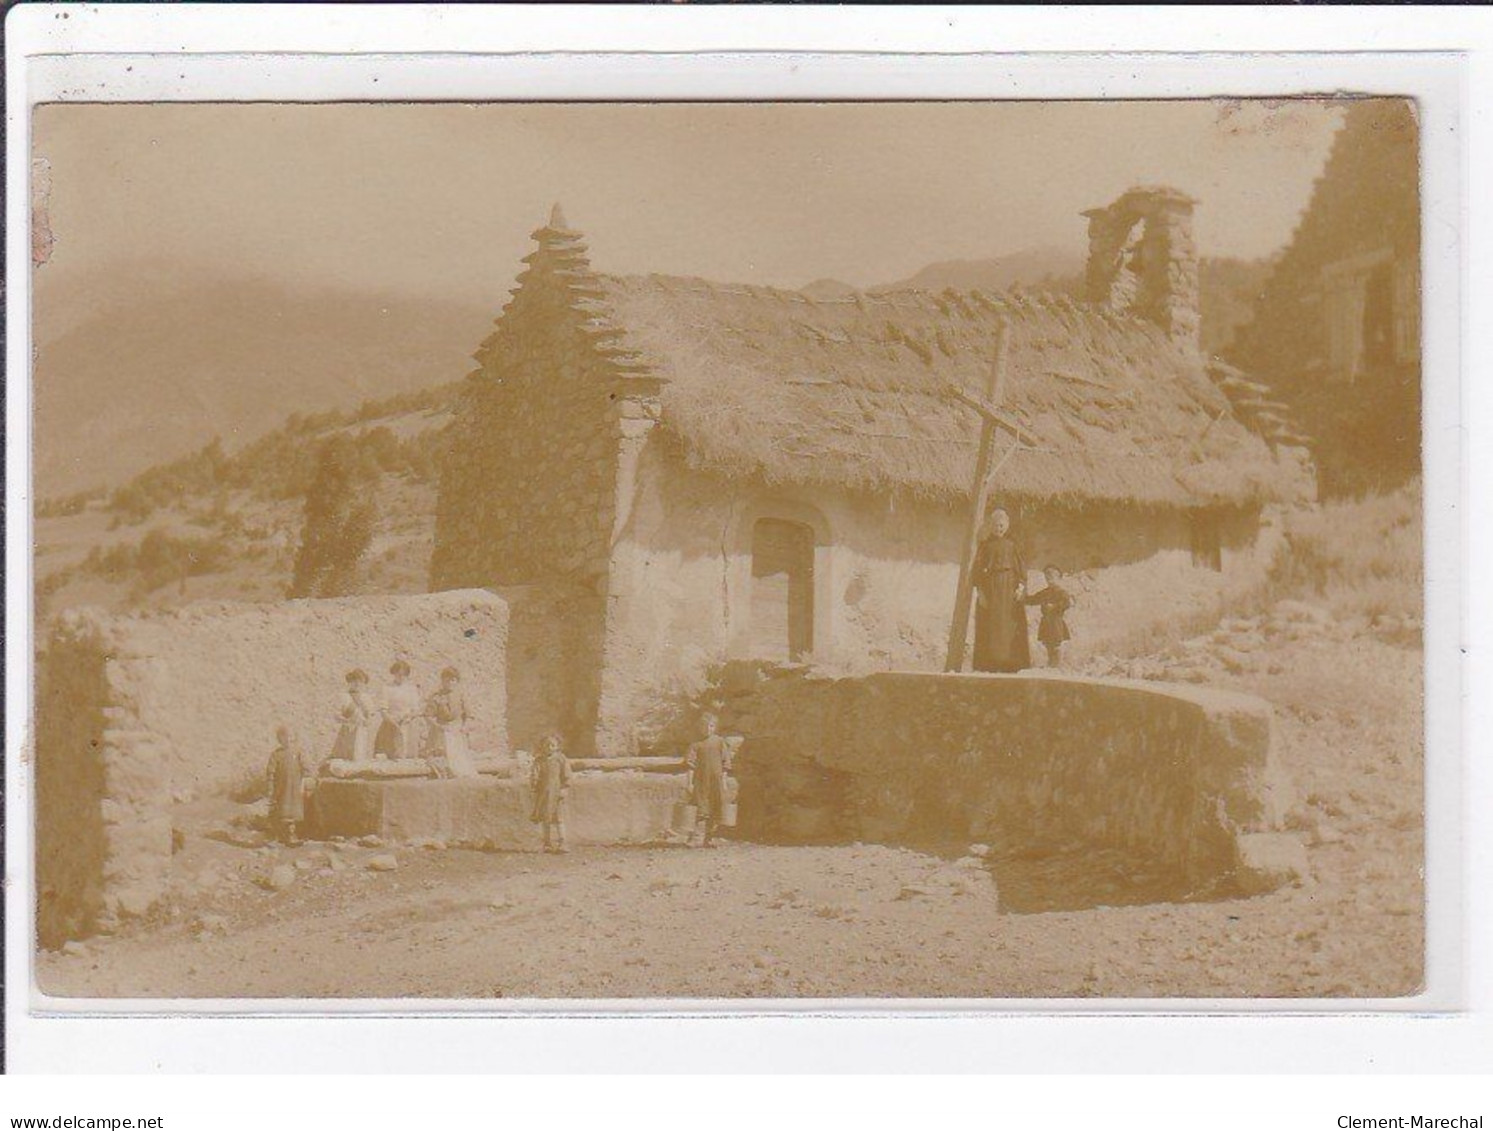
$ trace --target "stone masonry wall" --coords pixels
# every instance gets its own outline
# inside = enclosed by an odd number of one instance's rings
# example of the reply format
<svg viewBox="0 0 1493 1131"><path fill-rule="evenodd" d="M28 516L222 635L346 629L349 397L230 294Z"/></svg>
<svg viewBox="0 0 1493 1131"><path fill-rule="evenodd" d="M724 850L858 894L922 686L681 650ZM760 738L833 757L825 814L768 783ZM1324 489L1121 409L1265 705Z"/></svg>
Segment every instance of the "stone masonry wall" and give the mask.
<svg viewBox="0 0 1493 1131"><path fill-rule="evenodd" d="M770 840L984 841L1002 848L1060 846L1076 842L1142 853L1197 883L1228 876L1239 866L1241 837L1276 829L1283 798L1272 758L1270 709L1253 697L1185 688L1054 676L885 674L835 680L739 669L726 683L729 708L724 724L746 736L738 761L742 834Z"/></svg>
<svg viewBox="0 0 1493 1131"><path fill-rule="evenodd" d="M496 329L476 355L480 366L463 397L443 455L430 588L535 586L583 588L593 594L595 618L587 628L576 627L575 669L592 682L584 692L586 724L578 729L576 753L593 752L596 715L608 666L603 657L608 574L619 508L626 506L624 452L636 446L657 416L657 381L633 371L628 358L615 347L581 237L567 228L558 213L534 235L538 244Z"/></svg>
<svg viewBox="0 0 1493 1131"><path fill-rule="evenodd" d="M37 716L37 840L39 917L44 941L79 933L111 916L144 914L159 895L171 854L171 801L259 781L279 723L291 726L315 761L329 756L336 730L336 710L347 669L364 667L377 694L396 655L408 660L423 694L434 690L443 666L459 668L472 718L472 746L478 752L506 753L508 606L493 593L456 591L425 596L296 601L273 605L194 605L161 616L113 617L83 610L59 618L39 664Z"/></svg>
<svg viewBox="0 0 1493 1131"><path fill-rule="evenodd" d="M148 697L146 686L159 672L151 658L133 649L128 639L103 620L68 615L55 626L37 674L35 843L38 937L43 946L54 946L89 933L125 914L144 914L163 892L164 868L171 855L171 825L164 808L170 797L170 776L164 749L139 716Z"/></svg>
<svg viewBox="0 0 1493 1131"><path fill-rule="evenodd" d="M594 738L598 681L594 670L597 626L602 622L603 599L586 586L558 584L503 587L496 591L510 608L506 664L506 725L509 744L513 750L536 751L543 735L556 730L563 736L566 750L578 754L590 751Z"/></svg>
<svg viewBox="0 0 1493 1131"><path fill-rule="evenodd" d="M1183 193L1164 187L1134 188L1109 205L1085 212L1089 222L1089 254L1086 270L1086 287L1089 300L1120 310L1130 310L1158 324L1173 338L1198 349L1200 337L1200 297L1197 255L1193 235L1193 201Z"/></svg>

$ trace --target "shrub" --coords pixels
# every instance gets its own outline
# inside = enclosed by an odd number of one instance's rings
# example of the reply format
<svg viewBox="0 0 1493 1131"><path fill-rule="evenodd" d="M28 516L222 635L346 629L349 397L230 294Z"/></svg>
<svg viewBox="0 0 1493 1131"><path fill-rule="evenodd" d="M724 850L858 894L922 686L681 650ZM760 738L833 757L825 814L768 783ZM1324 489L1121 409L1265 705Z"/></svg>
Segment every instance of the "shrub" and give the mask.
<svg viewBox="0 0 1493 1131"><path fill-rule="evenodd" d="M80 571L122 584L131 575L137 575L138 588L144 592L151 592L173 581L184 582L187 577L219 572L224 568L230 555L222 539L175 536L159 528L147 533L139 543L120 543L105 549L96 545L78 567Z"/></svg>
<svg viewBox="0 0 1493 1131"><path fill-rule="evenodd" d="M369 451L344 434L335 434L323 443L318 458L316 477L306 497L301 540L295 561L289 593L291 597L327 597L344 595L352 591L360 562L372 540L377 514L371 491L378 469Z"/></svg>
<svg viewBox="0 0 1493 1131"><path fill-rule="evenodd" d="M59 497L40 500L36 503L35 518L42 519L71 516L79 514L86 510L90 502L105 499L107 492L102 488L96 488Z"/></svg>

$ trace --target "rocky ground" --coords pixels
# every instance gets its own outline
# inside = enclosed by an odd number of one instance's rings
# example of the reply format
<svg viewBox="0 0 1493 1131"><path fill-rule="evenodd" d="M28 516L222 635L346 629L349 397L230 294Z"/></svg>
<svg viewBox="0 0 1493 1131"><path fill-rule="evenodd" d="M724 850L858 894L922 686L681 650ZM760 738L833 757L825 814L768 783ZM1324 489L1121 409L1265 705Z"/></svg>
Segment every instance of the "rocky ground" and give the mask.
<svg viewBox="0 0 1493 1131"><path fill-rule="evenodd" d="M797 848L732 843L711 851L676 846L578 850L562 857L347 842L271 848L253 830L255 808L220 799L181 806L176 899L163 920L40 955L37 975L43 991L67 997L592 998L1378 997L1414 993L1421 983L1423 956L1421 657L1416 623L1339 623L1314 606L1285 601L1263 616L1226 622L1219 630L1139 660L1094 662L1107 674L1197 681L1261 694L1278 706L1280 754L1299 795L1288 822L1308 846L1309 877L1262 897L1220 900L1176 889L1138 860L1082 849L1037 859L993 859L969 844L920 849L873 845Z"/></svg>

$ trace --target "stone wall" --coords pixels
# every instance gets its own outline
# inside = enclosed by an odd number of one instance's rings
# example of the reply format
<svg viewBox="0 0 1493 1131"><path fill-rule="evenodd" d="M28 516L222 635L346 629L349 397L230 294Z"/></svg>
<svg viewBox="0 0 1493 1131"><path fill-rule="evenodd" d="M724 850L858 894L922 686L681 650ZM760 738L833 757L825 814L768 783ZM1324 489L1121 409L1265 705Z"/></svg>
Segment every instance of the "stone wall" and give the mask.
<svg viewBox="0 0 1493 1131"><path fill-rule="evenodd" d="M479 364L460 402L442 458L431 574L432 589L511 585L567 579L603 590L614 514L620 418L616 409L618 372L588 331L593 320L594 285L583 241L557 218L534 234L537 245L519 279L519 287L476 356Z"/></svg>
<svg viewBox="0 0 1493 1131"><path fill-rule="evenodd" d="M107 621L68 617L59 623L48 644L37 678L35 767L36 777L35 836L38 939L44 946L56 946L70 938L84 936L126 914L143 915L164 891L164 869L171 855L171 823L165 812L171 793L169 765L165 749L141 718L149 703L149 684L160 672L152 657L135 649L127 633L114 632Z"/></svg>
<svg viewBox="0 0 1493 1131"><path fill-rule="evenodd" d="M746 736L736 765L741 784L740 827L745 836L778 841L986 842L1000 849L1040 850L1081 844L1116 848L1146 856L1199 884L1235 873L1245 839L1277 829L1284 797L1272 756L1270 707L1253 697L1169 686L1050 676L887 674L837 680L741 667L726 682L729 705L724 725Z"/></svg>
<svg viewBox="0 0 1493 1131"><path fill-rule="evenodd" d="M943 668L965 516L952 505L837 490L776 487L748 480L731 481L689 469L661 436L642 451L626 521L619 524L610 577L606 634L607 676L599 710L600 752L625 754L677 746L680 706L706 691L709 668L725 659L750 657L751 529L758 518L775 517L804 523L815 531L815 664L842 673ZM1215 613L1220 601L1259 584L1278 536L1273 520L1262 527L1257 511L1219 511L1224 569L1219 572L1193 565L1189 514L1177 510L1092 507L1080 510L1005 499L1035 588L1043 584L1040 567L1053 561L1071 575L1066 583L1078 602L1070 615L1070 662L1112 650L1165 621ZM1038 613L1031 609L1034 661L1042 662L1035 638Z"/></svg>
<svg viewBox="0 0 1493 1131"><path fill-rule="evenodd" d="M506 727L509 746L515 750L537 751L541 737L553 730L563 735L566 749L577 756L587 756L594 747L598 692L600 687L596 666L598 626L603 622L603 600L590 587L562 583L503 587L495 591L509 607L506 664Z"/></svg>
<svg viewBox="0 0 1493 1131"><path fill-rule="evenodd" d="M589 755L595 748L596 712L613 665L603 654L610 565L617 525L624 523L633 490L628 471L659 414L657 380L640 374L616 348L598 300L600 292L579 234L567 229L557 210L547 226L534 233L537 245L495 330L476 355L480 368L471 378L444 446L431 567L431 588L527 586L591 594L589 623L577 619L586 601L571 599L565 632L572 669L565 681L590 680L572 696L575 752Z"/></svg>
<svg viewBox="0 0 1493 1131"><path fill-rule="evenodd" d="M459 668L472 716L472 744L478 752L506 752L508 609L502 598L478 590L424 596L297 601L272 605L196 605L158 616L112 617L83 610L59 618L39 662L37 716L37 836L39 912L44 940L79 932L111 915L144 913L159 895L171 852L170 803L177 798L258 783L281 722L299 734L309 754L319 760L329 755L336 730L336 709L347 669L368 669L378 690L395 655L407 658L424 693L434 690L442 667Z"/></svg>
<svg viewBox="0 0 1493 1131"><path fill-rule="evenodd" d="M1173 338L1197 349L1200 341L1201 322L1200 285L1193 231L1193 200L1177 190L1161 187L1131 189L1110 205L1084 212L1089 221L1089 253L1086 270L1086 289L1089 300L1119 311L1130 311L1161 326Z"/></svg>

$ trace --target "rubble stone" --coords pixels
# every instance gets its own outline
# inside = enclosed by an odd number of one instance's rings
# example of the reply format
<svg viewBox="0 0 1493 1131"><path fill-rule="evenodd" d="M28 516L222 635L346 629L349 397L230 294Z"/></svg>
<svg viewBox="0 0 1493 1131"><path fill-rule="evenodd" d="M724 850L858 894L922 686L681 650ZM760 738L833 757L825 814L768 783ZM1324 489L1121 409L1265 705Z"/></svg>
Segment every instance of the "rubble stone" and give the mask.
<svg viewBox="0 0 1493 1131"><path fill-rule="evenodd" d="M1309 870L1306 849L1300 838L1290 833L1252 833L1241 836L1238 841L1239 855L1238 876L1246 892L1254 893L1272 890L1285 884L1308 878Z"/></svg>
<svg viewBox="0 0 1493 1131"><path fill-rule="evenodd" d="M296 870L288 864L277 864L263 878L262 883L267 889L279 891L291 887L296 881Z"/></svg>

